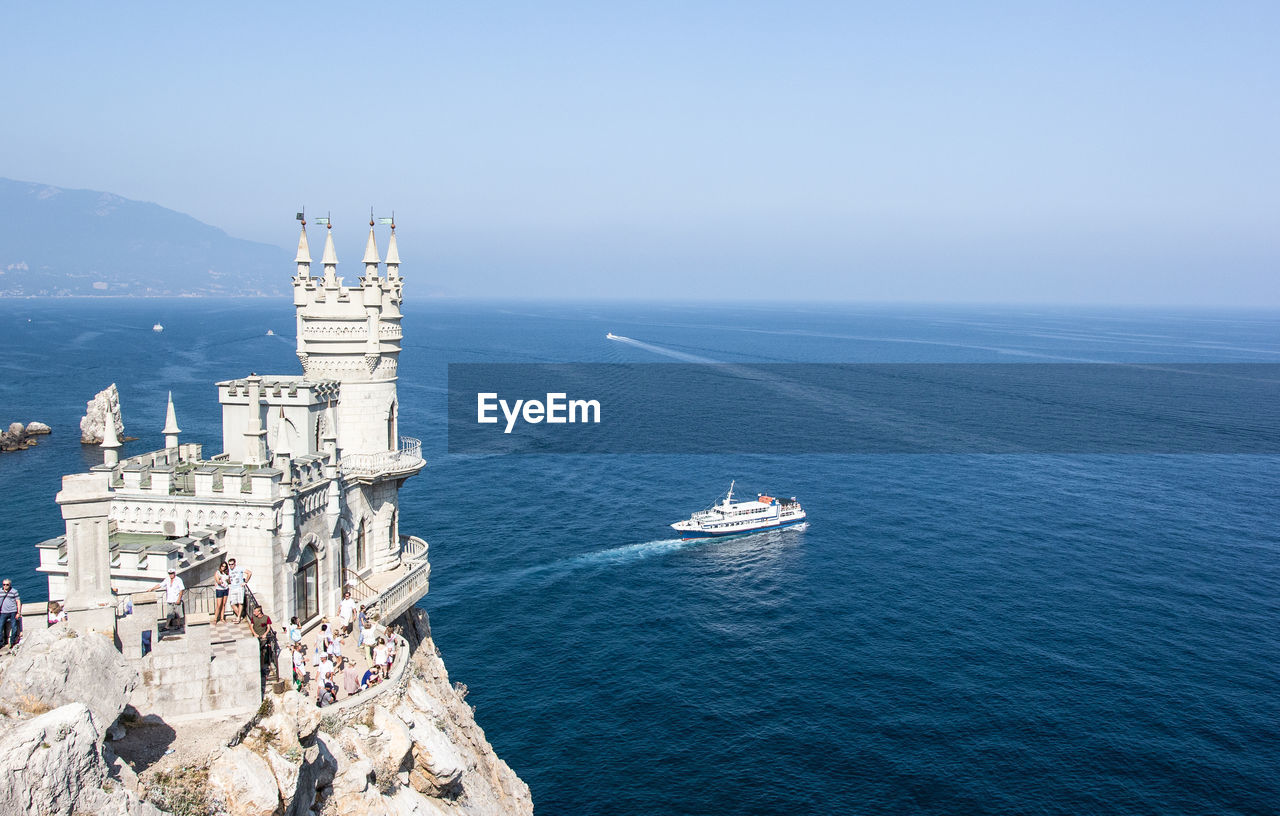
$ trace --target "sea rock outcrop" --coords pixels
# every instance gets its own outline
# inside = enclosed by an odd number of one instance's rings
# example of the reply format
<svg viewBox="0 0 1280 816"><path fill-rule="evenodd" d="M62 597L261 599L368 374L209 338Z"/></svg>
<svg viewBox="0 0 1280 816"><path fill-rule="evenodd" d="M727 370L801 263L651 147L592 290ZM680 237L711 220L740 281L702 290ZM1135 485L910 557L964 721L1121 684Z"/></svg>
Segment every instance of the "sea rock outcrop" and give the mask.
<svg viewBox="0 0 1280 816"><path fill-rule="evenodd" d="M0 433L0 451L14 451L26 449L37 444L36 436L52 433L50 427L42 422L32 421L24 425L19 422L12 423Z"/></svg>
<svg viewBox="0 0 1280 816"><path fill-rule="evenodd" d="M99 444L103 441L105 425L109 417L114 423L118 440L125 439L119 396L116 384L112 383L109 387L98 393L86 405L86 412L80 423L82 444Z"/></svg>

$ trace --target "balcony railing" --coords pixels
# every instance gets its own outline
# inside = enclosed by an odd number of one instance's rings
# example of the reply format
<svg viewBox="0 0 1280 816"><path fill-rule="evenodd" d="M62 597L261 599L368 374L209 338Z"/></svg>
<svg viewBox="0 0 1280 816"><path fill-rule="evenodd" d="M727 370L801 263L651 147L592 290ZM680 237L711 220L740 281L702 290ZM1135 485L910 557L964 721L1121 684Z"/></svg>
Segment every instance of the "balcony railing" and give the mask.
<svg viewBox="0 0 1280 816"><path fill-rule="evenodd" d="M344 475L359 477L372 477L412 473L422 468L424 461L421 455L421 440L410 437L401 437L399 449L394 451L383 451L366 454L347 454L342 457L341 464Z"/></svg>

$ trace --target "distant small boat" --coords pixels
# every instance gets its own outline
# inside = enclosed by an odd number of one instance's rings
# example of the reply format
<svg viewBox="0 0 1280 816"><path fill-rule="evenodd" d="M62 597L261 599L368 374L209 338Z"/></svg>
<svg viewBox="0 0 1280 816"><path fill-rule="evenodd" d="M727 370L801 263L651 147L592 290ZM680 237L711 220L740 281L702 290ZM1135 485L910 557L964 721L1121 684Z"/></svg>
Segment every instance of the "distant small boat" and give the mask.
<svg viewBox="0 0 1280 816"><path fill-rule="evenodd" d="M274 331L270 329L268 329L266 333L267 336L274 336Z"/></svg>
<svg viewBox="0 0 1280 816"><path fill-rule="evenodd" d="M606 339L615 340L619 339L619 337L610 332L606 334Z"/></svg>
<svg viewBox="0 0 1280 816"><path fill-rule="evenodd" d="M164 330L164 326L159 323L153 324L152 330L155 332L161 332Z"/></svg>

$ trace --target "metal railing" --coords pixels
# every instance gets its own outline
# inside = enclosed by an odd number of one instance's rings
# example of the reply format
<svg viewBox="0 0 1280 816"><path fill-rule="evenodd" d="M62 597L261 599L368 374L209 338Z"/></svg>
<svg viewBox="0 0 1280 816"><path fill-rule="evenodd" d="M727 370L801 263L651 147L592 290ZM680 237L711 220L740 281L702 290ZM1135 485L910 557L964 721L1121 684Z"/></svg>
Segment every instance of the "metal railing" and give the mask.
<svg viewBox="0 0 1280 816"><path fill-rule="evenodd" d="M350 590L354 598L359 602L368 604L372 598L376 601L377 591L370 585L357 573L349 568L344 568L343 587Z"/></svg>
<svg viewBox="0 0 1280 816"><path fill-rule="evenodd" d="M212 617L216 610L215 586L211 583L186 588L183 593L182 607L183 615L202 614ZM134 595L143 593L129 593L116 596L117 616L123 616L132 613ZM254 609L260 606L250 588L246 585L243 611L246 617L250 615ZM229 601L224 608L224 614L230 614L232 610ZM156 591L150 594L160 596L160 592ZM163 602L163 598L158 596L157 600ZM157 608L163 609L162 602ZM163 615L156 619L162 621Z"/></svg>
<svg viewBox="0 0 1280 816"><path fill-rule="evenodd" d="M347 454L341 458L341 468L346 475L367 476L413 471L422 467L424 461L421 455L421 440L410 437L401 437L399 449L392 451L383 451L365 454Z"/></svg>

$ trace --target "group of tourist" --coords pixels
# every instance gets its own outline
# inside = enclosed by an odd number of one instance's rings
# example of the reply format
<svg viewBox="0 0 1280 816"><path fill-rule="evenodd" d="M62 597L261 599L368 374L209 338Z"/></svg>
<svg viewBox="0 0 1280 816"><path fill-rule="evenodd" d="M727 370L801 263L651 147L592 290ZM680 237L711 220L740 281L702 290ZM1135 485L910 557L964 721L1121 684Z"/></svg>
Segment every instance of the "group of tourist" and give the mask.
<svg viewBox="0 0 1280 816"><path fill-rule="evenodd" d="M318 628L311 664L315 669L313 677L308 670L307 647L304 642L298 617L292 618L288 633L294 687L305 694L309 685L319 707L333 704L343 692L348 697L388 679L396 654L395 640L389 635L378 635L379 629L370 616L365 606L356 604L347 590L340 606L338 625L333 627L325 617ZM362 673L356 660L342 653L347 638L358 629L367 669Z"/></svg>
<svg viewBox="0 0 1280 816"><path fill-rule="evenodd" d="M220 564L214 576L215 598L214 623L227 621L226 606L230 603L236 623L244 620L245 596L248 582L252 576L251 570L238 566L235 558L230 558Z"/></svg>
<svg viewBox="0 0 1280 816"><path fill-rule="evenodd" d="M339 607L336 627L325 617L319 626L312 658L314 677L308 671L307 651L298 617L293 617L287 630L291 655L293 682L299 692L312 685L318 706L332 705L341 695L351 696L388 678L396 657L396 642L388 631L383 635L364 604L358 604L347 589ZM215 622L230 620L225 608L229 602L235 622L248 621L254 635L261 644L264 673L276 664L279 650L270 617L257 605L247 617L244 612L246 588L253 572L237 565L235 557L220 563L215 575ZM0 582L0 649L17 646L22 632L21 597L9 578ZM163 593L164 628L180 627L184 624L183 603L186 587L174 568L170 568L166 577L150 589ZM354 635L368 668L361 673L357 659L342 654L346 639ZM52 600L48 606L49 626L65 620L66 614L62 604Z"/></svg>

